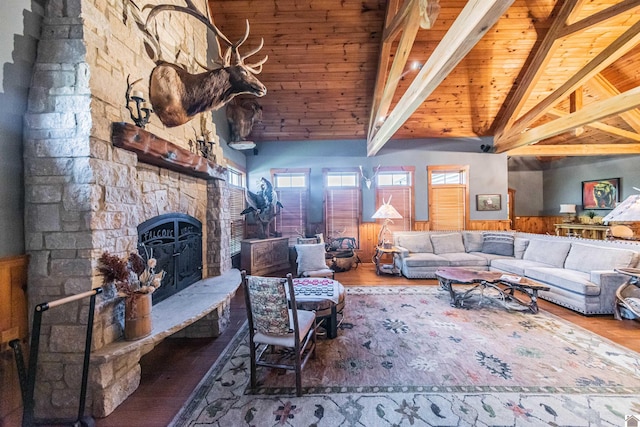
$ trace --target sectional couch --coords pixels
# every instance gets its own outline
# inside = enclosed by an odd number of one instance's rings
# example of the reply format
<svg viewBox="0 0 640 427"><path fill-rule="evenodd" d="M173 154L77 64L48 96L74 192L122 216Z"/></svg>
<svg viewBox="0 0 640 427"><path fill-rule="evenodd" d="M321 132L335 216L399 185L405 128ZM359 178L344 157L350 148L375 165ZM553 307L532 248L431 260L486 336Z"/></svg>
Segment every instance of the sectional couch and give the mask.
<svg viewBox="0 0 640 427"><path fill-rule="evenodd" d="M435 278L435 271L441 267L463 267L482 270L499 271L526 277L550 287L549 291L539 291L539 297L587 315L614 313L615 293L618 287L630 277L616 272L616 268L636 267L640 259L640 245L633 242L603 241L514 232L463 231L459 232L416 231L393 233L394 245L400 250L394 262L406 278Z"/></svg>

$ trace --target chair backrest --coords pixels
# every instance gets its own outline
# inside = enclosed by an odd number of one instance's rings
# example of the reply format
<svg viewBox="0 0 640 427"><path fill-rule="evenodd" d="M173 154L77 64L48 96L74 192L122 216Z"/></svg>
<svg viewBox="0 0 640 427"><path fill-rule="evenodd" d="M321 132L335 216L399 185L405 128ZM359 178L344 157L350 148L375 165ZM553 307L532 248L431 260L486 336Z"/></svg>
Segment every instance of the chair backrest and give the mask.
<svg viewBox="0 0 640 427"><path fill-rule="evenodd" d="M297 239L297 244L314 244L321 243L321 242L318 237L307 238L299 237Z"/></svg>
<svg viewBox="0 0 640 427"><path fill-rule="evenodd" d="M261 333L271 335L282 335L290 333L291 329L289 314L289 305L285 289L285 283L287 283L287 279L279 278L270 278L258 276L246 276L243 271L243 281L245 285L245 297L247 305L247 314L250 325L256 330Z"/></svg>
<svg viewBox="0 0 640 427"><path fill-rule="evenodd" d="M624 225L614 225L610 227L610 232L611 236L621 238L631 238L635 235L634 234L633 230L629 227Z"/></svg>

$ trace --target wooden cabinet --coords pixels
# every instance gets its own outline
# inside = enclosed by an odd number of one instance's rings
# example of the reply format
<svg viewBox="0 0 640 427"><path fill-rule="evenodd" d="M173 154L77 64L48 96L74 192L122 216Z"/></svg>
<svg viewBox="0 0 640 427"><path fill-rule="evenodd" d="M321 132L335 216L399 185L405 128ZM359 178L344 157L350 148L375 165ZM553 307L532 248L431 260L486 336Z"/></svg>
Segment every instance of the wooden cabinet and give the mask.
<svg viewBox="0 0 640 427"><path fill-rule="evenodd" d="M287 236L278 238L258 239L247 239L241 241L241 268L249 274L256 275L262 275L281 270L290 269L288 240Z"/></svg>

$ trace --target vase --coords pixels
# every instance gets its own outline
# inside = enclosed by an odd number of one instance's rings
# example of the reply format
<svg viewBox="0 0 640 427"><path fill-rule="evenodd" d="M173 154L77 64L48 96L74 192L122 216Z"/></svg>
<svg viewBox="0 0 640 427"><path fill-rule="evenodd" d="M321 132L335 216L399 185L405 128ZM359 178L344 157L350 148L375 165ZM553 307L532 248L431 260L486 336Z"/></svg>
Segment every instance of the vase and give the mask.
<svg viewBox="0 0 640 427"><path fill-rule="evenodd" d="M152 328L152 319L151 317L152 303L151 293L134 293L125 299L125 318L124 322L125 326L125 340L132 341L145 337L151 334Z"/></svg>

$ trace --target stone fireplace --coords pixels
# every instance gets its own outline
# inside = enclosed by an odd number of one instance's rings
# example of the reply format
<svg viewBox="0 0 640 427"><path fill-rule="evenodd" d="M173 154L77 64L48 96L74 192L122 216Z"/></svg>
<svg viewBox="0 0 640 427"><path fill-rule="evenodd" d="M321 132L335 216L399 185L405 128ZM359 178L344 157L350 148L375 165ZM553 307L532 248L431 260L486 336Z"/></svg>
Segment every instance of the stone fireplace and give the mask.
<svg viewBox="0 0 640 427"><path fill-rule="evenodd" d="M139 250L142 256L147 257L146 251L157 260L156 270L165 272L164 285L152 295L154 304L159 302L189 286L202 278L202 223L196 218L180 213L168 213L150 219L137 226Z"/></svg>
<svg viewBox="0 0 640 427"><path fill-rule="evenodd" d="M25 211L26 245L29 256L28 293L30 306L86 291L104 284L96 272L97 259L105 251L123 256L138 249L138 225L168 214L192 218L201 225L201 244L189 239L189 251L202 259L199 273L205 278L226 277L231 268L227 187L222 166L215 165L219 173L207 177L150 163L134 152L113 146L112 134L114 123L131 122L125 103L128 76L142 79L139 89L147 93L146 81L155 63L145 54L143 40L136 22L138 11L127 1L79 0L48 0L25 118ZM66 419L77 414L84 336L87 323L88 301L66 305L43 316L35 400L35 418ZM97 302L92 348L100 360L92 359L86 414L106 416L137 387L140 378L139 357L152 349L155 341L146 341L136 345L115 345L123 340L122 302L108 286ZM174 58L177 52L207 64L207 41L205 29L183 16L167 13L156 18L164 56ZM171 129L165 128L154 116L145 129L188 153L188 141L193 138L194 128L215 133L215 126L209 113L186 125ZM155 340L188 326L177 321L166 331L160 331ZM214 157L222 160L222 150L215 146ZM205 0L196 0L196 6L205 11ZM178 264L174 273L180 274L182 266Z"/></svg>

